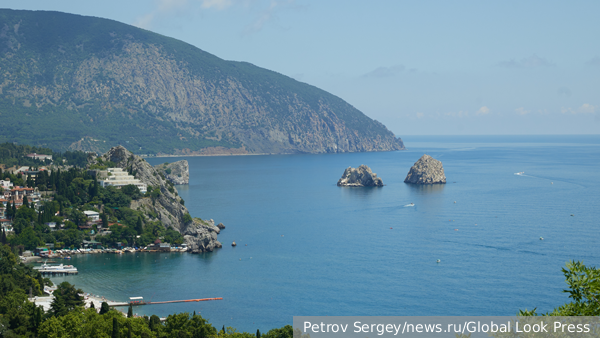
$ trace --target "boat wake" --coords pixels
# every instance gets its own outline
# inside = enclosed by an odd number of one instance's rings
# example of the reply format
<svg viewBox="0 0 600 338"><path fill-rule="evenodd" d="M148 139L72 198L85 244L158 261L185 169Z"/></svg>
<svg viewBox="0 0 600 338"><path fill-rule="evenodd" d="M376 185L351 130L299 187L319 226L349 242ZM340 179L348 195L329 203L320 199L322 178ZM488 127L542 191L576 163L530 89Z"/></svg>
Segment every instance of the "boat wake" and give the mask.
<svg viewBox="0 0 600 338"><path fill-rule="evenodd" d="M404 207L414 207L415 206L414 203L409 203L411 204L404 205Z"/></svg>

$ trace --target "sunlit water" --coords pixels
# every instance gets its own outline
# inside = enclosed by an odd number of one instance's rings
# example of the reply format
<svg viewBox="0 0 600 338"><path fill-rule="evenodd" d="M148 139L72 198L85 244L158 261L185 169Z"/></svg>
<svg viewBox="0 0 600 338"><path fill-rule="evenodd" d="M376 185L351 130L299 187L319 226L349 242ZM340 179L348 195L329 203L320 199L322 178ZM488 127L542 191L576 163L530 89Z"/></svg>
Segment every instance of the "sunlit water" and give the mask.
<svg viewBox="0 0 600 338"><path fill-rule="evenodd" d="M599 259L600 136L486 137L439 137L421 136L405 138L408 150L398 152L308 155L207 157L188 157L190 168L190 185L177 187L192 215L225 223L227 228L218 236L224 247L211 254L140 254L75 256L71 261L80 271L78 276L54 278L55 282L66 280L87 291L115 300L136 296L155 301L213 297L224 297L219 301L146 306L135 308L137 313L165 315L184 311L202 313L215 327L230 326L251 332L291 324L293 315L513 315L520 309L550 310L568 300L562 290L566 287L561 269L568 260L581 260L590 265L598 265ZM411 166L424 152L442 161L448 184L422 187L402 183ZM384 180L383 188L340 188L335 185L346 167L366 164ZM181 158L148 158L152 165Z"/></svg>

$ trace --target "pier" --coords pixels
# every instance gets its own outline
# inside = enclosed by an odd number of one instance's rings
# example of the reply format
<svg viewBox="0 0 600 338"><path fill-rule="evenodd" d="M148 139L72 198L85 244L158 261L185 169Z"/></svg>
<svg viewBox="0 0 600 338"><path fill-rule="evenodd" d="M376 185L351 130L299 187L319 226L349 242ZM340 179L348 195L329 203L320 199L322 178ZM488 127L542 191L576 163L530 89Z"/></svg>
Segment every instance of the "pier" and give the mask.
<svg viewBox="0 0 600 338"><path fill-rule="evenodd" d="M143 297L130 297L130 302L115 302L108 305L111 307L130 306L128 305L137 306L143 305L166 304L170 303L193 302L208 301L217 300L222 300L222 297L208 298L195 299L183 300L161 301L155 302L149 301L147 302L143 301Z"/></svg>

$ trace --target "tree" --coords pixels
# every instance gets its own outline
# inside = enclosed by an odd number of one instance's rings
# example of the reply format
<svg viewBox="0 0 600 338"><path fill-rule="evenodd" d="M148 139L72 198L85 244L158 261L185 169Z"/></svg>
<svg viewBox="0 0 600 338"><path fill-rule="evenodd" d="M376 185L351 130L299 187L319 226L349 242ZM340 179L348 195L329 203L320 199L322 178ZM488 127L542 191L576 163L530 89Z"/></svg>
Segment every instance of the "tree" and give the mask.
<svg viewBox="0 0 600 338"><path fill-rule="evenodd" d="M140 236L143 232L143 225L142 220L140 216L139 215L136 224L135 229Z"/></svg>
<svg viewBox="0 0 600 338"><path fill-rule="evenodd" d="M127 318L132 318L133 316L133 310L132 305L130 302L127 314Z"/></svg>
<svg viewBox="0 0 600 338"><path fill-rule="evenodd" d="M119 326L118 319L115 317L113 317L113 323L112 338L120 338Z"/></svg>
<svg viewBox="0 0 600 338"><path fill-rule="evenodd" d="M257 328L256 337L257 338L261 338L260 330L258 329Z"/></svg>
<svg viewBox="0 0 600 338"><path fill-rule="evenodd" d="M101 304L100 312L99 312L101 315L109 312L110 309L108 303L103 301Z"/></svg>
<svg viewBox="0 0 600 338"><path fill-rule="evenodd" d="M29 205L27 196L24 196L23 199L23 206L27 208L29 208Z"/></svg>
<svg viewBox="0 0 600 338"><path fill-rule="evenodd" d="M65 315L69 312L77 308L83 308L84 304L83 297L78 294L83 293L83 291L74 287L75 286L65 281L58 285L57 290L53 291L54 299L51 304L50 314L56 317Z"/></svg>
<svg viewBox="0 0 600 338"><path fill-rule="evenodd" d="M106 214L104 213L103 213L99 216L101 216L102 222L102 227L106 229L107 227L108 229L108 218Z"/></svg>
<svg viewBox="0 0 600 338"><path fill-rule="evenodd" d="M151 331L158 331L161 325L160 318L156 315L152 315L150 318L149 323L149 327Z"/></svg>
<svg viewBox="0 0 600 338"><path fill-rule="evenodd" d="M587 267L582 262L571 261L566 264L566 270L564 267L562 270L569 288L568 290L563 290L573 301L563 305L546 314L552 316L600 316L600 270L595 267ZM537 316L536 308L530 311L526 310L519 310L518 316Z"/></svg>
<svg viewBox="0 0 600 338"><path fill-rule="evenodd" d="M264 336L263 334L263 338L293 338L294 336L294 330L292 326L290 325L286 325L286 326L269 330Z"/></svg>
<svg viewBox="0 0 600 338"><path fill-rule="evenodd" d="M5 230L6 229L2 228L2 233L1 238L0 240L3 245L7 243L7 239Z"/></svg>
<svg viewBox="0 0 600 338"><path fill-rule="evenodd" d="M90 303L90 308L95 309L95 306L93 301L91 302Z"/></svg>
<svg viewBox="0 0 600 338"><path fill-rule="evenodd" d="M6 210L6 214L7 218L11 219L14 215L12 205L10 201L7 204Z"/></svg>

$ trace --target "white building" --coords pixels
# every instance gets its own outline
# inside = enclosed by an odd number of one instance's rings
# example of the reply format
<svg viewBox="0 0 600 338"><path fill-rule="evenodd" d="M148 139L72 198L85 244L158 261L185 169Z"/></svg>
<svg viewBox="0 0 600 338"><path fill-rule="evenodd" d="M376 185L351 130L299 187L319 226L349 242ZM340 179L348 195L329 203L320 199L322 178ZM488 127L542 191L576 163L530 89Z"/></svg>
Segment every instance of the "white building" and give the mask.
<svg viewBox="0 0 600 338"><path fill-rule="evenodd" d="M46 155L42 154L33 153L31 154L25 155L30 158L42 160L42 161L47 159L52 160L52 155Z"/></svg>
<svg viewBox="0 0 600 338"><path fill-rule="evenodd" d="M85 214L90 221L98 221L100 217L98 212L94 211L84 211L83 213Z"/></svg>
<svg viewBox="0 0 600 338"><path fill-rule="evenodd" d="M106 179L99 181L102 187L114 186L119 188L126 185L133 185L137 186L141 193L147 193L147 186L138 179L124 171L120 168L109 168L107 170L110 175Z"/></svg>
<svg viewBox="0 0 600 338"><path fill-rule="evenodd" d="M0 180L0 186L4 189L12 189L13 185L13 184L8 177L4 180Z"/></svg>

